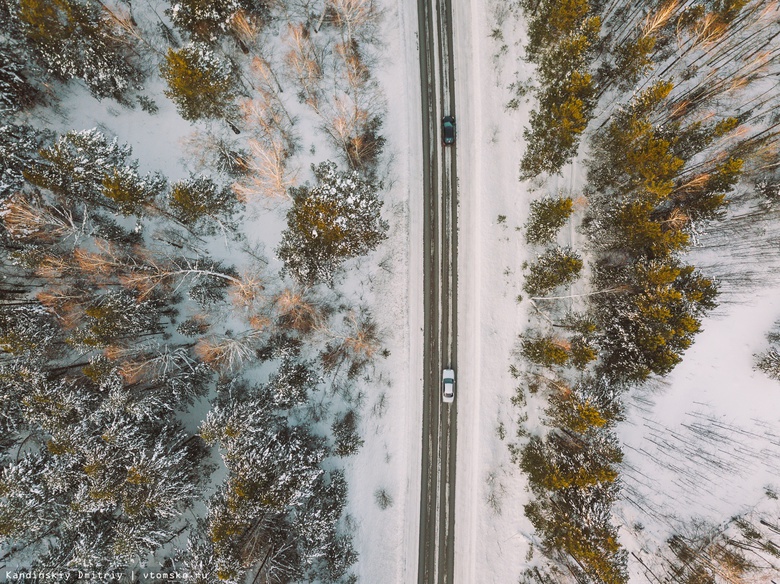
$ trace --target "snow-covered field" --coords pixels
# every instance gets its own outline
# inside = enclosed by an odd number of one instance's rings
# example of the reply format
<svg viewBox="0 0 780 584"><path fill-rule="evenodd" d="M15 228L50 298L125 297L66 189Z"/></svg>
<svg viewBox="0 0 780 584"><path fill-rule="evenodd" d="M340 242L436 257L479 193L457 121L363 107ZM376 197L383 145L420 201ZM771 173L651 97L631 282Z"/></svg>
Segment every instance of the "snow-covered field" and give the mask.
<svg viewBox="0 0 780 584"><path fill-rule="evenodd" d="M630 401L626 420L618 428L625 452L623 475L625 497L616 511L626 529L640 523L645 533L640 541L624 531L623 542L629 550L639 553L642 541L652 540L659 546L676 530L694 518L718 525L756 506L768 490L776 490L780 484L780 415L777 383L753 368L754 355L766 348L765 336L780 315L780 305L776 288L765 288L741 295L720 307L703 322L703 329L679 366L665 379L637 392ZM642 581L638 567L633 564L632 577Z"/></svg>

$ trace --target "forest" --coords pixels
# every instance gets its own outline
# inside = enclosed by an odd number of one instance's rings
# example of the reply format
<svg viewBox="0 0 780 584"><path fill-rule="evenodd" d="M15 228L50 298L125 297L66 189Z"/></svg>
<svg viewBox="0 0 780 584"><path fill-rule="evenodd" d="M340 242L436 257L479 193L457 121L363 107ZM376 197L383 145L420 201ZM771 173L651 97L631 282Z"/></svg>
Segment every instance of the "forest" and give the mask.
<svg viewBox="0 0 780 584"><path fill-rule="evenodd" d="M350 568L356 561L343 463L361 449L360 418L365 396L357 384L384 354L382 335L366 304L345 285L345 264L370 254L387 236L389 225L383 217L381 114L385 103L372 72L377 16L373 3L352 1L174 0L143 4L124 0L4 0L0 1L0 255L0 564L6 569L66 573L65 581L80 581L79 570L127 575L141 568L190 574L194 582L355 582ZM165 167L146 173L123 138L100 128L61 129L48 121L66 109L64 98L81 90L120 112L143 111L154 125L164 95L175 104L177 116L199 128L188 153L201 171L171 179ZM265 250L252 222L257 207L270 209L285 219L278 249ZM303 152L302 134L317 135L317 151ZM215 255L221 241L230 251Z"/></svg>
<svg viewBox="0 0 780 584"><path fill-rule="evenodd" d="M744 276L723 263L700 267L689 262L689 252L708 240L727 245L731 236L749 258L768 252L769 230L737 231L758 215L774 221L780 174L777 162L780 128L777 87L780 23L775 3L745 0L683 1L524 0L513 8L528 22L525 59L536 66L534 84L514 87L519 98L530 86L534 105L525 135L528 145L519 163L520 179L531 181L540 195L532 202L524 233L535 260L526 262L523 287L535 315L532 324L520 334L512 370L519 383L514 401L524 421L531 401L544 411L544 433L527 436L519 430L518 441L510 446L512 458L527 475L533 499L524 509L535 530L534 542L546 560L526 570L521 581L527 584L571 582L616 584L629 582L628 552L622 547L612 508L622 495L621 466L623 451L614 428L624 417L625 399L640 386L669 374L679 363L701 329L702 319L718 305L724 284L732 291L748 284ZM692 583L748 582L777 570L777 552L747 546L718 532L716 526L694 526L695 535L675 535L665 546L653 541L661 567L644 566L648 581ZM587 169L583 188L577 192L555 191L548 186L555 175L566 172L573 160ZM771 376L777 372L773 346L757 357L756 366ZM567 223L575 227L578 250L560 231ZM710 231L723 234L706 240Z"/></svg>

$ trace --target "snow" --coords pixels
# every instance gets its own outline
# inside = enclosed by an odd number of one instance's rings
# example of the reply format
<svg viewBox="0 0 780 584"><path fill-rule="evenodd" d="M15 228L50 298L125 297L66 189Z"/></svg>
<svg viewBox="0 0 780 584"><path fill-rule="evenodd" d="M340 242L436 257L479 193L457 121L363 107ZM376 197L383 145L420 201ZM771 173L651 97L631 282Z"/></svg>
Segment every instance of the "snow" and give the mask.
<svg viewBox="0 0 780 584"><path fill-rule="evenodd" d="M532 199L582 184L582 166L569 167L564 177L550 181L543 192L517 180L530 104L522 102L516 112L505 108L517 70L523 82L533 74L521 60L524 23L499 0L465 0L453 3L458 140L459 204L459 369L455 560L456 583L515 583L526 565L532 529L522 510L530 498L523 475L511 461L507 444L516 440L518 410L509 403L518 382L509 373L517 336L532 319L527 302L516 302L523 282L521 264L534 254L523 245L522 228ZM361 582L412 582L417 580L422 407L423 301L422 239L423 227L419 68L416 1L385 0L377 74L388 108L382 128L387 141L384 157L390 163L382 216L390 222L389 238L368 258L350 263L346 291L371 305L390 355L379 360L373 380L365 384L366 402L361 411L362 450L345 462L349 491L348 507L359 562L352 568ZM753 369L753 355L766 347L765 334L780 316L780 298L768 287L730 302L704 320L702 331L675 371L665 379L632 394L626 420L617 428L626 453L623 474L626 497L616 508L624 545L637 553L641 543L631 536L630 526L639 521L660 546L676 524L695 515L719 523L753 505L780 475L780 416L776 407L780 385ZM209 123L192 124L178 117L174 104L162 95L163 81L152 75L146 89L160 108L156 115L93 98L75 82L53 115L36 111L32 123L61 133L95 127L132 148L142 174L159 170L173 182L204 171L195 157L187 156L187 146ZM280 209L263 213L255 203L248 210L247 229L271 251L279 239L283 218ZM290 165L333 158L330 146L317 142L319 154L306 146ZM301 105L290 104L307 129L302 141L315 143L316 118ZM378 490L386 490L393 503L383 510L375 501ZM232 258L234 251L213 245L209 251L217 258ZM728 441L715 444L695 428L716 432ZM204 419L207 405L201 400L189 416ZM490 38L500 28L504 39ZM200 421L189 420L188 431Z"/></svg>
<svg viewBox="0 0 780 584"><path fill-rule="evenodd" d="M519 48L515 42L523 33L520 22L508 14L499 25L504 3L490 0L487 10L480 1L453 3L456 96L458 128L459 226L459 360L458 429L455 531L455 572L458 582L515 583L522 571L530 526L523 513L523 505L529 501L523 476L509 458L507 442L515 439L517 410L509 403L517 382L509 373L516 336L525 326L527 305L515 302L522 283L521 264L529 256L516 229L525 223L530 200L540 195L518 181L519 162L523 147L522 130L528 119L529 104L522 104L515 113L504 108L511 97L508 87L518 66ZM495 27L501 27L507 46L505 50L488 36ZM492 490L500 505L499 514L486 501ZM506 441L499 439L497 429L500 423L506 428ZM499 214L507 218L499 223Z"/></svg>
<svg viewBox="0 0 780 584"><path fill-rule="evenodd" d="M703 322L703 329L676 369L660 384L635 396L626 420L618 429L625 450L624 491L631 499L621 501L616 510L626 526L640 521L657 545L662 545L675 528L692 518L704 518L717 525L753 507L763 497L766 487L777 484L780 473L780 414L776 408L780 385L753 368L753 355L767 348L765 336L780 315L780 302L774 289L765 288L750 296L743 294L739 301L723 305ZM639 542L624 532L623 542L627 549L638 552Z"/></svg>
<svg viewBox="0 0 780 584"><path fill-rule="evenodd" d="M360 559L353 569L360 582L411 582L417 580L422 407L422 304L423 281L422 262L422 194L418 185L422 185L419 66L416 42L417 18L416 3L399 1L387 3L381 26L382 34L381 60L376 72L383 93L390 106L383 124L383 132L387 140L384 156L390 160L389 176L392 183L384 195L383 217L391 222L388 237L367 265L389 265L391 270L377 269L373 283L374 316L385 334L390 355L383 363L384 374L366 389L370 393L360 429L366 444L347 465L349 492L348 512L356 518L355 547ZM374 494L385 488L392 499L392 506L380 510Z"/></svg>

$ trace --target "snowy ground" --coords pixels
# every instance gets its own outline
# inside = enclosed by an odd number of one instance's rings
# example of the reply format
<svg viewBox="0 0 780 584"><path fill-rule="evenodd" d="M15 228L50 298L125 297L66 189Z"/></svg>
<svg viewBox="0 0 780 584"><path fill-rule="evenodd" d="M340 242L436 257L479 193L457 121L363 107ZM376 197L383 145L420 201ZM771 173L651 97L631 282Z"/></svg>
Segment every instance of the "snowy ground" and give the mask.
<svg viewBox="0 0 780 584"><path fill-rule="evenodd" d="M387 1L385 5L381 25L383 46L379 51L382 58L377 75L389 106L383 127L387 141L385 155L389 160L390 187L385 193L384 215L391 223L391 235L366 266L371 285L375 315L391 354L381 365L383 373L366 387L369 396L362 427L365 446L346 466L351 495L348 510L356 519L355 546L360 556L354 570L360 582L411 582L416 580L419 514L422 401L422 294L423 290L422 259L422 184L419 71L416 37L417 25L416 3ZM383 510L376 504L375 493L384 488L393 500L392 506Z"/></svg>
<svg viewBox="0 0 780 584"><path fill-rule="evenodd" d="M507 442L515 439L517 410L509 403L516 383L508 372L516 336L526 321L526 305L516 302L522 286L521 264L528 256L521 233L515 230L524 224L530 200L541 193L531 193L518 180L518 164L524 148L522 132L531 105L522 103L518 111L506 111L505 106L512 96L507 88L513 81L522 49L518 43L523 34L521 22L507 12L503 2L470 0L453 4L458 142L459 196L459 348L459 403L455 535L457 583L516 583L528 551L527 536L531 528L522 511L528 499L524 480L518 468L510 462ZM504 39L490 38L491 30L500 29Z"/></svg>
<svg viewBox="0 0 780 584"><path fill-rule="evenodd" d="M644 536L661 546L674 529L694 518L702 518L717 525L755 506L765 495L765 488L780 483L780 413L777 408L780 385L752 368L754 354L766 349L765 335L780 316L780 302L775 289L764 289L722 306L703 322L703 329L679 366L664 381L636 394L630 406L627 419L618 429L625 451L623 476L625 497L616 510L627 528L639 522L644 528ZM638 552L638 542L624 532L624 543L629 550ZM634 564L632 574L639 581L643 580Z"/></svg>

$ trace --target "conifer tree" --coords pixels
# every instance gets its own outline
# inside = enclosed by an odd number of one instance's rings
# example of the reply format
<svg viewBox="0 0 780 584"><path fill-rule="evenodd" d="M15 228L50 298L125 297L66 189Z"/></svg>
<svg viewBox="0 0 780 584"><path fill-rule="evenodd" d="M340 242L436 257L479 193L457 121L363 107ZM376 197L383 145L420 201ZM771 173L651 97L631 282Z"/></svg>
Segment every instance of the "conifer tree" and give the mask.
<svg viewBox="0 0 780 584"><path fill-rule="evenodd" d="M205 42L215 42L220 35L230 30L231 23L238 12L242 11L255 19L263 20L269 18L268 2L261 0L170 0L171 7L165 11L171 18L175 25L189 34L193 40Z"/></svg>
<svg viewBox="0 0 780 584"><path fill-rule="evenodd" d="M570 284L578 278L583 266L583 262L577 253L570 248L555 247L542 254L529 267L529 271L524 286L524 290L533 296L543 296L560 286Z"/></svg>
<svg viewBox="0 0 780 584"><path fill-rule="evenodd" d="M530 216L525 226L526 234L526 240L529 244L540 245L552 242L560 229L568 219L573 211L573 200L569 197L545 197L531 202Z"/></svg>
<svg viewBox="0 0 780 584"><path fill-rule="evenodd" d="M313 169L317 182L315 186L292 189L294 204L287 217L287 228L284 232L277 253L284 262L286 271L298 282L309 285L319 282L332 282L336 270L344 261L367 253L375 248L386 236L388 223L381 219L380 212L382 204L377 195L377 185L366 182L355 172L339 172L334 162L324 162Z"/></svg>
<svg viewBox="0 0 780 584"><path fill-rule="evenodd" d="M356 454L364 443L364 441L360 436L357 426L357 416L354 410L350 410L341 417L333 422L332 428L335 439L335 446L334 451L336 455L342 457Z"/></svg>
<svg viewBox="0 0 780 584"><path fill-rule="evenodd" d="M44 147L51 137L50 133L37 131L30 126L25 125L3 124L0 128L0 201L22 188L24 181L24 171L31 165L37 156L37 152L40 148Z"/></svg>
<svg viewBox="0 0 780 584"><path fill-rule="evenodd" d="M531 362L546 367L561 366L566 364L569 360L569 356L565 347L550 335L536 338L531 337L523 338L521 342L521 354Z"/></svg>
<svg viewBox="0 0 780 584"><path fill-rule="evenodd" d="M141 177L137 171L138 163L130 158L132 151L129 146L119 144L116 138L110 141L100 131L92 130L72 131L58 138L52 146L42 149L39 154L23 172L25 179L34 185L48 190L69 207L73 205L74 200L100 207L126 215L139 215L156 206L155 199L165 188L166 181L158 172Z"/></svg>
<svg viewBox="0 0 780 584"><path fill-rule="evenodd" d="M141 78L140 72L128 57L128 48L130 41L119 26L106 16L97 2L73 0L17 0L16 15L39 60L50 71L62 79L67 80L74 78L82 79L97 98L110 97L120 100Z"/></svg>
<svg viewBox="0 0 780 584"><path fill-rule="evenodd" d="M232 63L218 57L207 45L199 43L191 43L177 50L169 49L164 62L160 66L161 74L169 86L164 92L176 105L181 116L186 120L195 121L202 119L230 119L235 117L237 112L234 103L237 93Z"/></svg>
<svg viewBox="0 0 780 584"><path fill-rule="evenodd" d="M0 115L5 115L31 107L41 99L41 92L25 67L25 58L16 51L11 42L5 41L0 41ZM0 9L0 17L3 13Z"/></svg>
<svg viewBox="0 0 780 584"><path fill-rule="evenodd" d="M239 207L239 202L235 195L229 187L220 187L208 176L197 176L193 175L188 179L174 183L169 194L169 205L174 216L184 224L190 226L197 232L203 234L215 234L218 228L225 230L233 227L232 220Z"/></svg>

